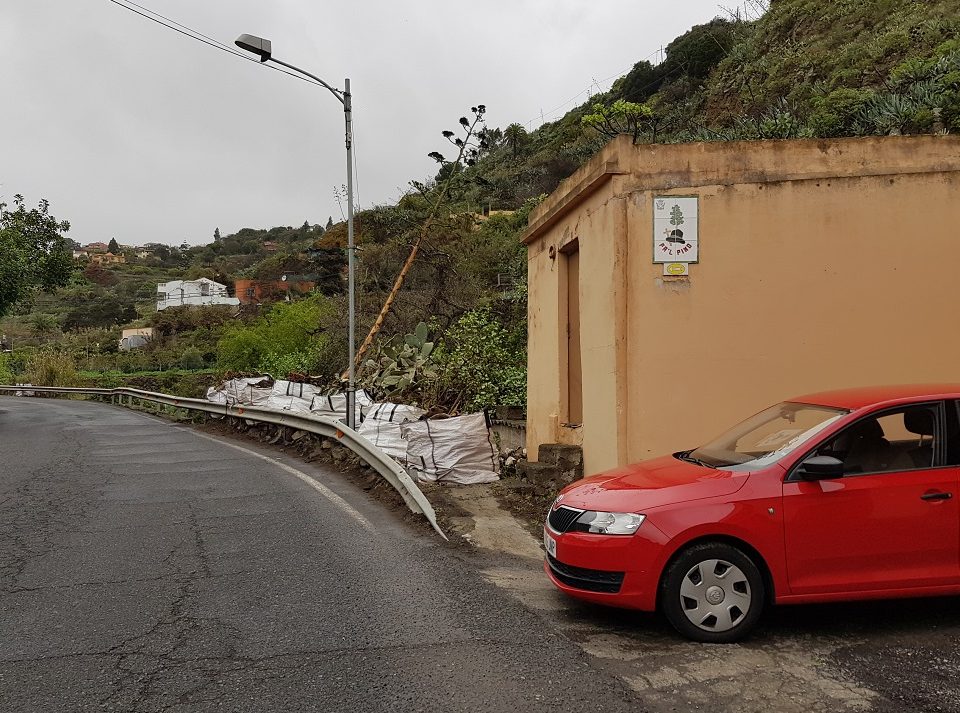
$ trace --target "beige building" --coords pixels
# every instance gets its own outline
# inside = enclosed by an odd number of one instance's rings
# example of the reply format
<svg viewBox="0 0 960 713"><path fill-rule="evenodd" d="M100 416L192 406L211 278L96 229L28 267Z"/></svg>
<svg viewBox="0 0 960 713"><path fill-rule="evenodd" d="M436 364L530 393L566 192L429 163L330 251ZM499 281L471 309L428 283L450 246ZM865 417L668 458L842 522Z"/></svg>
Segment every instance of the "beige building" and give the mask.
<svg viewBox="0 0 960 713"><path fill-rule="evenodd" d="M135 327L133 328L124 328L121 333L121 337L119 341L119 347L120 351L129 351L133 349L144 347L154 336L154 329L151 327Z"/></svg>
<svg viewBox="0 0 960 713"><path fill-rule="evenodd" d="M736 422L777 401L811 391L874 384L960 381L960 278L960 137L925 136L634 146L626 136L614 140L535 210L523 240L528 245L529 305L528 448L531 461L542 443L582 444L586 474L701 444Z"/></svg>

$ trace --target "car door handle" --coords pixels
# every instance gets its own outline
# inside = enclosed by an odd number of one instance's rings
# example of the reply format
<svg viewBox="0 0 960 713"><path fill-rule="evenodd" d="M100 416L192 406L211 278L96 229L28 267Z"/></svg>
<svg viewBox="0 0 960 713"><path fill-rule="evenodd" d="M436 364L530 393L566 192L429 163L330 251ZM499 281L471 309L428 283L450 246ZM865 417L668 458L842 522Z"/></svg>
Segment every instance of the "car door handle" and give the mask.
<svg viewBox="0 0 960 713"><path fill-rule="evenodd" d="M927 501L931 501L948 500L952 498L952 493L948 492L936 492L932 493L927 493L921 496L921 500Z"/></svg>

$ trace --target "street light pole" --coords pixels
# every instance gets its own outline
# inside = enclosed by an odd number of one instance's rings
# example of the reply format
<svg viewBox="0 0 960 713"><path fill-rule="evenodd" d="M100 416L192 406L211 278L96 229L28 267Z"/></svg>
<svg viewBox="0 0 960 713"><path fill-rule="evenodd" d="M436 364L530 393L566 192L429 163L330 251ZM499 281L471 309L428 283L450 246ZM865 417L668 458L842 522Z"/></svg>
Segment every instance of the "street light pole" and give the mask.
<svg viewBox="0 0 960 713"><path fill-rule="evenodd" d="M349 78L344 79L344 90L336 89L320 78L306 71L272 57L272 44L269 40L243 33L234 43L239 47L259 56L261 62L271 61L316 81L333 94L344 107L345 121L345 137L347 168L348 242L348 347L349 358L347 394L347 426L356 430L355 338L355 245L354 222L353 184L352 123L352 98Z"/></svg>

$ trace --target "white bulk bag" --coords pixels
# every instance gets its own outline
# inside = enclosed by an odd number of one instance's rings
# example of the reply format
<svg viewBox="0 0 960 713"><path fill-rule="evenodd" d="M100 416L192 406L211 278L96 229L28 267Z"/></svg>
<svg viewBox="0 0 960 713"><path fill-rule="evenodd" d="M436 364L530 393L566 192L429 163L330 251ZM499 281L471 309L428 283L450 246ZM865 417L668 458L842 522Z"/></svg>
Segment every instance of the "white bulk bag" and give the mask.
<svg viewBox="0 0 960 713"><path fill-rule="evenodd" d="M499 462L496 449L493 443L485 414L481 412L452 418L420 421L401 425L401 433L406 442L406 463L408 470L414 471L421 481L439 481L462 484L474 484L494 482L499 479L498 470Z"/></svg>
<svg viewBox="0 0 960 713"><path fill-rule="evenodd" d="M426 413L423 409L413 406L384 402L372 404L369 411L358 429L358 433L367 439L390 456L402 462L406 454L406 444L401 435L401 425L417 420Z"/></svg>
<svg viewBox="0 0 960 713"><path fill-rule="evenodd" d="M226 381L218 387L208 389L206 400L226 405L244 405L265 406L272 392L270 385L272 378L268 376L247 378L239 378Z"/></svg>
<svg viewBox="0 0 960 713"><path fill-rule="evenodd" d="M309 410L314 414L339 419L345 421L347 413L347 393L339 392L326 395L317 395L313 397ZM355 397L358 420L362 420L374 402L367 392L361 389L355 392Z"/></svg>
<svg viewBox="0 0 960 713"><path fill-rule="evenodd" d="M310 384L280 380L276 380L273 385L270 396L265 405L269 408L305 414L309 413L311 409L311 404L320 389Z"/></svg>

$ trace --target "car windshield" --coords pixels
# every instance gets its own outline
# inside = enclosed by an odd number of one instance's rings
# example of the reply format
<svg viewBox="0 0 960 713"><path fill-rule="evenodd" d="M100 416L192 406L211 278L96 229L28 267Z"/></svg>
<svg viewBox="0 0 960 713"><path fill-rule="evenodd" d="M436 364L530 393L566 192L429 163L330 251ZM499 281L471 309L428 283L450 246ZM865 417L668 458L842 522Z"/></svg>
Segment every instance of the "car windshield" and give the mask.
<svg viewBox="0 0 960 713"><path fill-rule="evenodd" d="M710 467L740 471L754 471L771 465L801 446L848 412L841 409L798 403L784 402L769 408L748 419L711 442L684 455L684 459L696 461Z"/></svg>

